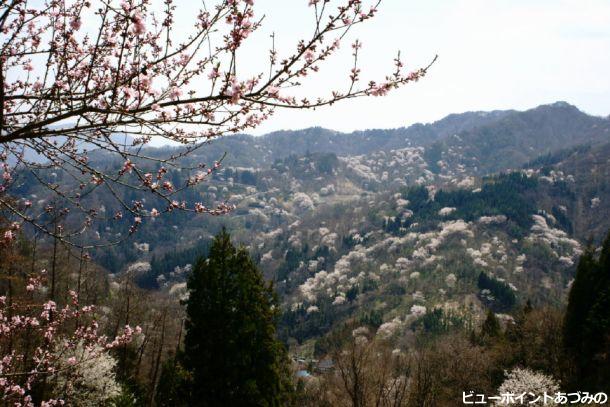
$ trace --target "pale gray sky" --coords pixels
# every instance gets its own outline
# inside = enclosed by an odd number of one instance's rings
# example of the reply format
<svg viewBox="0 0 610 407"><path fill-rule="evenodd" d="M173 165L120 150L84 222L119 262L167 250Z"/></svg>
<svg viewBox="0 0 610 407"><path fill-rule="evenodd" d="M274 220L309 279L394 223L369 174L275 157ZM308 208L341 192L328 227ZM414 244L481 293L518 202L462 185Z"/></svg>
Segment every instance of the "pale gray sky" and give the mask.
<svg viewBox="0 0 610 407"><path fill-rule="evenodd" d="M350 65L350 42L357 37L364 43L362 58L363 79L379 78L389 69L396 50L400 49L407 66L414 68L427 63L436 53L440 58L425 80L397 91L386 98L365 98L314 111L281 111L253 133L258 134L280 129L295 129L313 126L321 126L342 131L371 128L390 128L437 120L450 113L472 110L525 109L541 104L564 100L591 114L607 116L610 112L610 0L383 0L376 18L360 26L342 46L342 53L325 65L319 76L306 82L307 95L323 93L334 83L344 84ZM266 14L263 28L249 40L249 49L243 54L254 70L267 60L268 35L274 30L280 45L292 49L295 42L309 33L313 19L307 0L255 0L259 15Z"/></svg>

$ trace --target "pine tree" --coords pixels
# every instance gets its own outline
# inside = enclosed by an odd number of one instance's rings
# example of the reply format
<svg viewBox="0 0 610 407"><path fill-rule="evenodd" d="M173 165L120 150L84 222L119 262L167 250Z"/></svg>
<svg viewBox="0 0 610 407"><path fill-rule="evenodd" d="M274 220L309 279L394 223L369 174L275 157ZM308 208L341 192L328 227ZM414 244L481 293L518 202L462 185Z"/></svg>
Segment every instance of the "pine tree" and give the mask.
<svg viewBox="0 0 610 407"><path fill-rule="evenodd" d="M481 334L485 339L492 338L498 338L501 334L501 329L500 324L497 318L492 310L488 310L487 313L486 318L482 325L481 330Z"/></svg>
<svg viewBox="0 0 610 407"><path fill-rule="evenodd" d="M610 382L610 357L607 353L610 349L610 232L603 245L599 259L595 258L594 251L590 248L582 255L577 268L576 276L570 291L564 326L564 343L567 351L575 360L576 370L572 386L580 390L591 391L604 390Z"/></svg>
<svg viewBox="0 0 610 407"><path fill-rule="evenodd" d="M583 254L580 259L577 267L576 276L572 284L569 295L566 313L564 339L566 346L576 351L580 351L584 340L582 331L584 318L588 313L595 290L595 276L597 267L592 249L588 248Z"/></svg>
<svg viewBox="0 0 610 407"><path fill-rule="evenodd" d="M176 358L172 358L168 360L163 364L155 398L155 405L162 407L188 407L190 400L189 394L192 387L192 379L190 373L186 371L180 362L183 354L179 354Z"/></svg>
<svg viewBox="0 0 610 407"><path fill-rule="evenodd" d="M192 383L190 406L277 406L285 404L284 398L287 393L287 358L283 345L275 339L275 325L278 311L276 295L271 284L266 282L244 248L236 249L231 243L229 234L224 229L214 240L208 258L198 260L188 281L189 298L186 302L187 319L183 358L183 366L191 373Z"/></svg>

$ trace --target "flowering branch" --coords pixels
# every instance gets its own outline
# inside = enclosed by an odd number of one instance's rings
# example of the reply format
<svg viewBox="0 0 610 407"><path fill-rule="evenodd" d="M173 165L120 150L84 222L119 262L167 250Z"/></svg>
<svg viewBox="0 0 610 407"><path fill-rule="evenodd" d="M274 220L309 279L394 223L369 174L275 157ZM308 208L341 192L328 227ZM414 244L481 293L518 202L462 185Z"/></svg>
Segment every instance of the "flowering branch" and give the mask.
<svg viewBox="0 0 610 407"><path fill-rule="evenodd" d="M184 189L194 187L221 167L222 158L209 167L202 162L185 168L184 158L218 137L254 128L270 117L277 108L310 109L357 97L385 95L391 90L424 77L430 66L406 73L399 59L395 61L394 71L382 80L361 85L358 64L359 41L354 44L354 61L346 91L331 90L327 96L299 99L288 94L288 90L300 86L299 79L318 72L321 64L338 50L340 42L353 27L375 17L379 0L366 9L362 0L341 0L331 14L331 0L309 0L315 14L315 28L309 39L299 41L295 50L281 59L273 41L268 78L262 73L244 78L238 70L238 51L249 36L262 25L256 18L253 0L221 0L212 8L199 10L189 34L177 43L174 0L164 0L164 9L160 12L150 0L46 0L37 7L28 6L26 0L13 0L2 3L0 14L1 59L0 67L0 204L18 223L29 223L40 231L78 247L94 247L114 242L84 242L83 237L95 221L117 220L129 213L131 235L145 219L179 210L218 215L227 213L233 207L222 202L211 209L198 202L185 202L177 198ZM50 193L48 201L40 204L24 200L13 202L6 197L20 176L35 177ZM103 216L87 198L99 191L112 195L118 201L113 215ZM184 146L168 156L147 153L146 148L155 137ZM145 207L143 199L127 203L121 198L125 189L153 195L156 207ZM90 156L93 149L108 153L122 162L121 169L101 165ZM48 213L55 210L70 213L71 222L65 222L59 234L50 223ZM172 169L197 172L182 185L172 185L166 176ZM45 173L60 170L64 179L62 183L50 182Z"/></svg>
<svg viewBox="0 0 610 407"><path fill-rule="evenodd" d="M75 291L69 291L70 302L62 307L50 300L38 305L33 302L23 304L10 302L5 296L0 296L0 351L3 356L0 360L0 393L3 399L16 405L35 406L31 393L36 386L59 375L69 377L71 381L79 381L78 372L79 366L87 363L111 349L127 344L142 331L139 327L133 328L125 326L122 333L111 340L98 332L99 327L94 317L95 308L91 306L81 306ZM40 275L29 278L26 287L30 300L34 300L35 293L41 289L45 274L44 270ZM45 406L64 404L62 400L52 399L40 403ZM15 346L25 341L34 346L30 352L29 346Z"/></svg>

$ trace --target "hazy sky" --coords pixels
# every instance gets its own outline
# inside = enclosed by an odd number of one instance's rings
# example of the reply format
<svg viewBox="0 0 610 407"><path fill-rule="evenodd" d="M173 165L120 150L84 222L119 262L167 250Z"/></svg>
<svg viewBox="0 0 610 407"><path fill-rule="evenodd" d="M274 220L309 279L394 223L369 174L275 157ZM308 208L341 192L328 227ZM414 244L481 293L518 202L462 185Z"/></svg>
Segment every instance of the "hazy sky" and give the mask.
<svg viewBox="0 0 610 407"><path fill-rule="evenodd" d="M376 18L358 27L349 40L342 43L342 53L325 65L319 76L306 82L308 95L324 94L332 83L340 87L345 83L350 65L350 43L357 37L364 43L362 61L363 79L379 78L389 70L396 51L400 49L408 68L425 65L437 53L440 58L423 81L399 90L385 98L365 98L314 111L278 111L275 116L254 132L258 134L280 129L295 129L313 126L321 126L342 131L371 128L390 128L437 120L450 113L472 110L525 109L541 104L564 100L591 114L610 115L610 0L383 0ZM250 48L242 55L256 67L267 58L268 35L273 31L277 35L280 48L292 49L297 39L303 38L310 33L313 17L306 0L255 0L259 16L265 14L264 28L248 41Z"/></svg>

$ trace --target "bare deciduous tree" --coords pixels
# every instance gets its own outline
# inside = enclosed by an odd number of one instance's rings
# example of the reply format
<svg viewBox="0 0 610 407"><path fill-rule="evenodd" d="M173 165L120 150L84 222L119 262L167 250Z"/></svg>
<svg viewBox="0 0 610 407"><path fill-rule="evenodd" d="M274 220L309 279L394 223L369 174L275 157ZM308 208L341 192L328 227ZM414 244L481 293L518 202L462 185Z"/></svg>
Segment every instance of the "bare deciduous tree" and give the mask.
<svg viewBox="0 0 610 407"><path fill-rule="evenodd" d="M396 407L405 406L408 400L409 380L411 365L406 354L398 350L394 350L387 341L372 336L363 328L356 328L353 332L351 337L346 340L331 353L334 364L334 370L323 377L320 386L323 391L320 396L325 403L329 405L360 407L376 406L381 407Z"/></svg>

